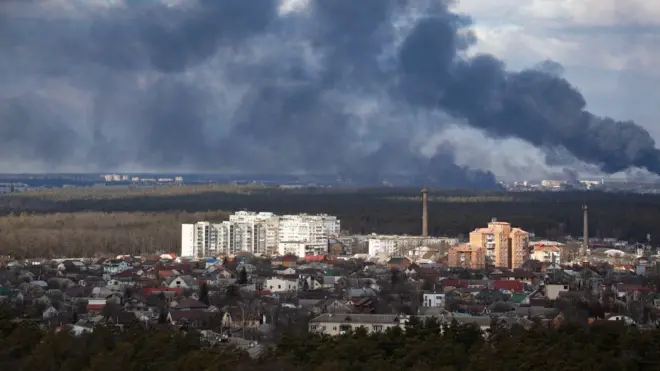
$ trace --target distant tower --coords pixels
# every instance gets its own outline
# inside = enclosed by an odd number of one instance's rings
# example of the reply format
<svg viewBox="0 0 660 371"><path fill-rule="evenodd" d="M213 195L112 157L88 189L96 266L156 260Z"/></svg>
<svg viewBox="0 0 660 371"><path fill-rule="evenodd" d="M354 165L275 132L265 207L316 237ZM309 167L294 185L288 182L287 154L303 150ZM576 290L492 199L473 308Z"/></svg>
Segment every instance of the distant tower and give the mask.
<svg viewBox="0 0 660 371"><path fill-rule="evenodd" d="M583 207L583 238L581 256L583 259L583 261L586 261L589 252L588 247L589 234L588 231L588 208L586 204Z"/></svg>
<svg viewBox="0 0 660 371"><path fill-rule="evenodd" d="M428 191L426 187L425 186L422 190L423 215L422 216L422 236L424 237L428 237Z"/></svg>

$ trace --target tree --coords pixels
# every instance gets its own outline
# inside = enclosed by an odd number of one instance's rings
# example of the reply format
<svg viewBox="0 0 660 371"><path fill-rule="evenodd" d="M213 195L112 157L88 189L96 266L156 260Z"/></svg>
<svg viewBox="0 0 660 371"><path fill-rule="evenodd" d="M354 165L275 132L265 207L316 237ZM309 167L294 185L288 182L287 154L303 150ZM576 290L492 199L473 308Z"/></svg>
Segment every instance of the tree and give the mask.
<svg viewBox="0 0 660 371"><path fill-rule="evenodd" d="M208 286L206 282L205 282L201 285L200 290L200 301L208 306L209 304L209 293Z"/></svg>
<svg viewBox="0 0 660 371"><path fill-rule="evenodd" d="M238 284L244 284L248 283L248 277L247 272L245 267L243 267L239 274Z"/></svg>
<svg viewBox="0 0 660 371"><path fill-rule="evenodd" d="M398 284L399 280L398 271L395 269L394 268L391 272L391 283L392 287L394 287Z"/></svg>

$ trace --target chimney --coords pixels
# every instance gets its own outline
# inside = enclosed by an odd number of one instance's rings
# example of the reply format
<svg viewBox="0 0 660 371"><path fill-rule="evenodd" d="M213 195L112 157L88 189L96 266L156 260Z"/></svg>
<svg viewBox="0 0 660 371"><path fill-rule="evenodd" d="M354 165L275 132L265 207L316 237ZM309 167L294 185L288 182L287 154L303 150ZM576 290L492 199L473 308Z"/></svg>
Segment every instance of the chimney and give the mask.
<svg viewBox="0 0 660 371"><path fill-rule="evenodd" d="M588 208L586 204L583 207L583 238L581 256L582 254L583 259L586 259L588 252L588 243L589 239L588 226Z"/></svg>
<svg viewBox="0 0 660 371"><path fill-rule="evenodd" d="M422 236L424 237L428 237L428 195L427 197L428 191L426 187L425 186L422 190L423 215L422 216Z"/></svg>

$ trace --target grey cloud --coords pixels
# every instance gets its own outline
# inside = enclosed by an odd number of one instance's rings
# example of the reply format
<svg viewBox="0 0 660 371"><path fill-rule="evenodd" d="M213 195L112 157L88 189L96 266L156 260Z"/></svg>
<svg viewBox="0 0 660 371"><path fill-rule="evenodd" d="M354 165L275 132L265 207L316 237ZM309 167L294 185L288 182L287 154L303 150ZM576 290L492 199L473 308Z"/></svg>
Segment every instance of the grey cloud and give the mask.
<svg viewBox="0 0 660 371"><path fill-rule="evenodd" d="M634 124L599 118L585 111L583 97L556 73L557 69L537 68L519 73L507 73L501 61L487 55L465 60L461 52L477 41L469 31L470 19L448 12L446 2L403 0L313 0L305 12L282 15L278 13L279 0L190 0L185 5L169 7L157 2L129 2L124 6L80 13L70 19L42 15L43 1L33 0L18 18L6 2L0 2L0 52L0 81L6 82L0 90L0 144L18 163L40 161L52 168L84 164L103 171L130 165L155 170L334 173L359 182L378 183L392 174L405 175L413 182L456 187L495 187L494 174L456 165L455 148L446 141L437 146L431 158L421 154L414 138L443 130L445 122L420 118L419 111L442 111L499 138L517 137L550 152L563 148L579 160L598 164L605 171L616 171L637 165L657 172L657 151L649 134ZM40 81L61 80L90 99L88 107L74 116L68 107L57 107L44 96L56 97L58 91L49 90L38 97L15 92L40 88ZM401 35L392 20L413 8L422 15L393 56L390 52ZM376 113L364 114L365 105L378 101ZM26 17L26 10L34 9L34 17Z"/></svg>

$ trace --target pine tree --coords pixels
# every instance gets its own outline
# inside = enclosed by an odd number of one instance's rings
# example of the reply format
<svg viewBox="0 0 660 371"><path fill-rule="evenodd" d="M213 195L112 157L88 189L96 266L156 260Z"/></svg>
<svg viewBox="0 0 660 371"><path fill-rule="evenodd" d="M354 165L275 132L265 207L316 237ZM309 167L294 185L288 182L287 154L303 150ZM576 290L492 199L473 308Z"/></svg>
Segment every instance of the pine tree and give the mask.
<svg viewBox="0 0 660 371"><path fill-rule="evenodd" d="M249 281L248 280L247 272L244 266L240 272L238 283L241 284L245 284Z"/></svg>
<svg viewBox="0 0 660 371"><path fill-rule="evenodd" d="M209 292L208 287L206 282L205 282L201 285L200 292L200 301L208 306L209 304Z"/></svg>

